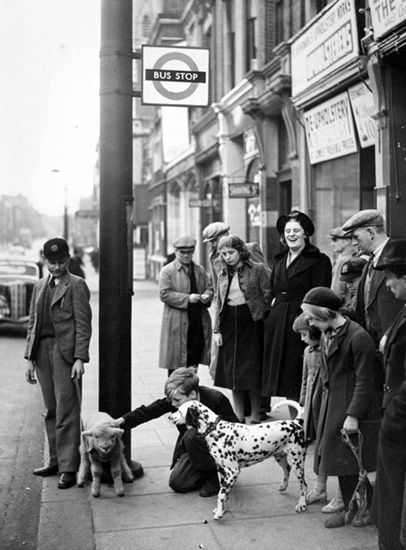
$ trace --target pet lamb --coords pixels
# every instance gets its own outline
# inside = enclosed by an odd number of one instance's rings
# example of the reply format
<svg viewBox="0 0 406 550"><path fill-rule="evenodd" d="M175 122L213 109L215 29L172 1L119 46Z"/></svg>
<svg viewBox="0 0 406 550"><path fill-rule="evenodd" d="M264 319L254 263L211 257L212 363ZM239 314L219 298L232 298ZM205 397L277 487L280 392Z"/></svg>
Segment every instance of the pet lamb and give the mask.
<svg viewBox="0 0 406 550"><path fill-rule="evenodd" d="M124 445L121 439L124 430L110 426L114 419L105 412L97 412L90 418L83 423L85 429L82 433L82 442L80 446L80 451L81 459L77 482L78 487L83 487L88 476L90 466L92 477L92 485L91 490L93 497L100 497L101 478L104 472L103 465L110 462L110 471L113 478L115 490L118 496L124 496L123 479L129 482L133 481L134 477L124 457L123 452Z"/></svg>

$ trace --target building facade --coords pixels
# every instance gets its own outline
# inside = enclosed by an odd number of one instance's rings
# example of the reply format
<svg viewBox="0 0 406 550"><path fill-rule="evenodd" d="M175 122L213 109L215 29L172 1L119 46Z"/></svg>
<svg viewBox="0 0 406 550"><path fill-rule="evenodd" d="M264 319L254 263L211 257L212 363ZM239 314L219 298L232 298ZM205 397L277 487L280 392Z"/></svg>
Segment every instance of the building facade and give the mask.
<svg viewBox="0 0 406 550"><path fill-rule="evenodd" d="M149 190L149 257L150 276L155 278L173 250L172 243L180 234L190 234L198 240L196 259L208 267L209 248L201 242L202 229L209 223L220 220L229 224L232 232L246 240L259 242L271 266L280 245L276 227L277 218L295 208L308 213L315 223L314 243L332 257L327 231L341 224L360 208L380 208L385 217L389 234L394 237L406 236L404 193L406 100L402 91L405 77L406 11L401 0L335 0L330 2L313 0L187 0L161 2L152 18L147 44L209 48L210 54L210 103L208 107L151 107L146 141L141 162L149 165L144 178Z"/></svg>

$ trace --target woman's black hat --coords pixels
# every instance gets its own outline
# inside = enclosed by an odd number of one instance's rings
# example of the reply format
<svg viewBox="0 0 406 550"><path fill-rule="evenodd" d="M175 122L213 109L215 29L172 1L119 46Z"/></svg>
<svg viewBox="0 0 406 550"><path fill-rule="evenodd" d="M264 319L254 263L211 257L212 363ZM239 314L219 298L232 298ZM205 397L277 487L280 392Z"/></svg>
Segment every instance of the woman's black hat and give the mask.
<svg viewBox="0 0 406 550"><path fill-rule="evenodd" d="M284 231L286 223L290 221L297 221L304 229L308 236L314 235L315 228L313 223L309 217L304 213L295 210L291 212L291 213L287 215L283 215L279 217L276 223L276 227L280 235L282 235Z"/></svg>

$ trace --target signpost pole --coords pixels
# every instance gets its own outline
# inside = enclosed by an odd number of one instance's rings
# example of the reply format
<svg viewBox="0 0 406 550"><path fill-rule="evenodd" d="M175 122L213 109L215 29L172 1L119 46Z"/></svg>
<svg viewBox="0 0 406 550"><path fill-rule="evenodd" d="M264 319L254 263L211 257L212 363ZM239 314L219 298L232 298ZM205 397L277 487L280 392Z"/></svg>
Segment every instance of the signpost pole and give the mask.
<svg viewBox="0 0 406 550"><path fill-rule="evenodd" d="M131 320L132 290L132 182L132 0L102 0L101 5L100 99L100 284L99 307L99 409L108 413L116 419L131 409ZM131 445L130 432L126 431L124 438L126 457L130 463Z"/></svg>

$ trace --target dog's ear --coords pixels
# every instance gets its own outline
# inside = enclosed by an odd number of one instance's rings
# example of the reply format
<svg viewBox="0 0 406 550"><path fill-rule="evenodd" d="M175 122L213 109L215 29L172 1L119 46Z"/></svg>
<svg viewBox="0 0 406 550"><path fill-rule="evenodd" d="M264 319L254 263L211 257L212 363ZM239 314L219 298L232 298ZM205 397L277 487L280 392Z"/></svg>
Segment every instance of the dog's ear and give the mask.
<svg viewBox="0 0 406 550"><path fill-rule="evenodd" d="M188 408L185 420L187 425L197 429L199 428L199 416L198 409L194 406L192 405L188 407Z"/></svg>

